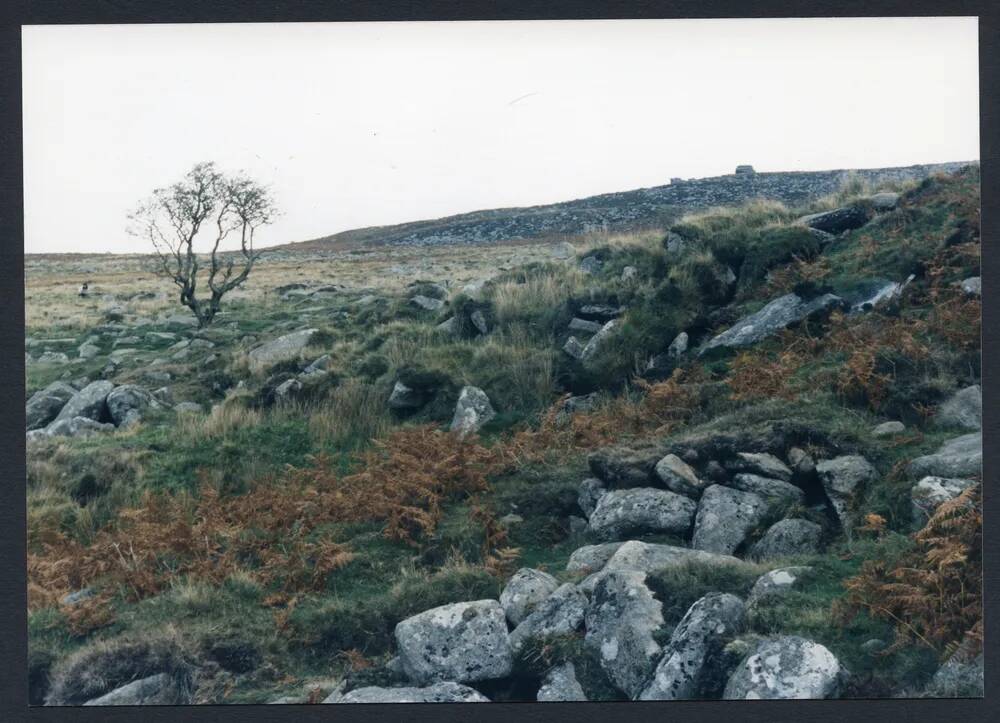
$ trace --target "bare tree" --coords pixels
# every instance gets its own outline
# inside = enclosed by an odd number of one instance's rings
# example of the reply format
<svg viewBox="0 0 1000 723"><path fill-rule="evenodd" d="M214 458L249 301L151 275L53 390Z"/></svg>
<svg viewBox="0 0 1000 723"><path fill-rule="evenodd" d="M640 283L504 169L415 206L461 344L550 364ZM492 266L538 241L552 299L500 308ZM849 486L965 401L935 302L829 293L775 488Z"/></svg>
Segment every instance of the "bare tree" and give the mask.
<svg viewBox="0 0 1000 723"><path fill-rule="evenodd" d="M157 273L173 281L180 289L180 303L190 308L197 318L200 328L209 325L220 309L223 296L246 280L262 251L254 249L254 236L256 229L271 222L277 213L268 189L244 175L226 176L210 162L196 164L180 181L166 188L158 189L130 215L129 234L150 240L158 259ZM211 238L211 248L207 261L207 296L198 296L199 273L203 271L200 258L194 247L196 238ZM220 246L230 234L239 235L240 250L231 252L220 251Z"/></svg>

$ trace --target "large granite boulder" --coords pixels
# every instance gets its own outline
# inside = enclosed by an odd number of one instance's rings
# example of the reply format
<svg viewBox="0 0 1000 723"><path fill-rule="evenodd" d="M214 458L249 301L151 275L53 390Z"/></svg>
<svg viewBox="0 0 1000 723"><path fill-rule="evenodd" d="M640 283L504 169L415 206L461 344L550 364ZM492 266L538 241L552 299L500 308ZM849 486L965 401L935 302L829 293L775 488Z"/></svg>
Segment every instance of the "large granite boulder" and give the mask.
<svg viewBox="0 0 1000 723"><path fill-rule="evenodd" d="M318 329L310 328L293 332L279 337L263 344L247 353L252 367L261 368L296 358L307 348Z"/></svg>
<svg viewBox="0 0 1000 723"><path fill-rule="evenodd" d="M469 682L505 677L510 673L512 665L511 649L508 642L506 616L499 602L492 599L449 604L431 609L402 621L395 626L395 637L402 667L409 678L420 685L446 681Z"/></svg>
<svg viewBox="0 0 1000 723"><path fill-rule="evenodd" d="M688 699L699 697L703 684L703 673L727 640L740 630L745 621L746 609L742 600L734 595L723 593L712 593L695 602L674 630L654 673L652 680L638 697L642 700L665 700Z"/></svg>
<svg viewBox="0 0 1000 723"><path fill-rule="evenodd" d="M608 492L600 498L589 520L589 528L597 537L608 540L622 539L632 534L659 532L681 535L686 535L690 529L696 510L696 503L687 497L665 490L653 488L631 488Z"/></svg>
<svg viewBox="0 0 1000 723"><path fill-rule="evenodd" d="M980 385L972 385L956 392L938 408L934 421L938 426L971 430L980 430L982 426L982 393Z"/></svg>
<svg viewBox="0 0 1000 723"><path fill-rule="evenodd" d="M714 484L705 491L698 505L694 528L694 533L691 544L693 548L714 553L731 554L742 545L751 529L759 525L767 514L769 505L765 499L755 494Z"/></svg>
<svg viewBox="0 0 1000 723"><path fill-rule="evenodd" d="M914 528L920 529L934 513L940 505L959 496L964 491L975 484L975 480L960 478L948 478L936 476L926 476L919 480L911 489L911 502Z"/></svg>
<svg viewBox="0 0 1000 723"><path fill-rule="evenodd" d="M602 481L596 478L589 478L581 482L578 491L578 504L581 509L588 518L595 511L598 501L608 492Z"/></svg>
<svg viewBox="0 0 1000 723"><path fill-rule="evenodd" d="M586 592L591 592L602 578L615 571L636 571L647 573L692 564L745 566L744 562L735 557L691 548L645 542L632 540L619 545L607 559L601 568L580 582L579 587Z"/></svg>
<svg viewBox="0 0 1000 723"><path fill-rule="evenodd" d="M699 356L713 349L720 348L738 348L752 345L780 331L813 315L821 313L842 305L840 297L830 294L825 294L807 301L792 292L770 302L759 311L739 321L728 329L704 344L699 351Z"/></svg>
<svg viewBox="0 0 1000 723"><path fill-rule="evenodd" d="M579 357L581 361L586 362L592 359L603 345L605 345L614 334L619 325L618 321L614 319L605 323L588 341L583 347Z"/></svg>
<svg viewBox="0 0 1000 723"><path fill-rule="evenodd" d="M829 211L807 215L800 218L799 222L811 228L833 234L837 234L860 227L866 224L870 217L869 212L861 205L846 206Z"/></svg>
<svg viewBox="0 0 1000 723"><path fill-rule="evenodd" d="M571 583L565 583L559 587L518 624L510 634L509 641L512 651L517 654L527 642L557 635L566 635L580 629L583 623L588 602L583 592Z"/></svg>
<svg viewBox="0 0 1000 723"><path fill-rule="evenodd" d="M113 382L106 380L98 380L87 385L71 397L62 408L54 421L69 420L77 417L81 417L100 422L106 422L110 417L107 410L106 399L115 386Z"/></svg>
<svg viewBox="0 0 1000 723"><path fill-rule="evenodd" d="M567 662L550 669L544 676L536 697L537 702L587 701L586 695L576 677L575 667L572 662Z"/></svg>
<svg viewBox="0 0 1000 723"><path fill-rule="evenodd" d="M749 473L737 473L733 478L729 486L742 491L754 493L767 500L772 500L777 504L805 503L805 494L802 489L788 482L777 479L773 479Z"/></svg>
<svg viewBox="0 0 1000 723"><path fill-rule="evenodd" d="M159 673L129 683L113 690L104 695L84 702L83 706L125 706L148 705L182 705L191 703L191 697L189 693L179 688L173 678L165 673Z"/></svg>
<svg viewBox="0 0 1000 723"><path fill-rule="evenodd" d="M66 419L58 419L50 424L43 430L34 430L28 434L39 435L43 434L50 437L71 437L88 436L95 433L114 431L115 425L108 423L102 423L86 417L75 417Z"/></svg>
<svg viewBox="0 0 1000 723"><path fill-rule="evenodd" d="M739 452L734 459L726 461L725 468L733 471L747 473L763 477L788 482L792 477L792 470L779 459L770 453L755 453Z"/></svg>
<svg viewBox="0 0 1000 723"><path fill-rule="evenodd" d="M784 596L807 578L812 568L805 566L791 566L772 570L758 578L750 592L747 603L752 606L771 598L779 598Z"/></svg>
<svg viewBox="0 0 1000 723"><path fill-rule="evenodd" d="M437 683L426 687L409 687L389 688L373 686L358 688L344 694L336 691L321 702L325 704L354 703L474 703L489 702L489 699L470 687L449 681Z"/></svg>
<svg viewBox="0 0 1000 723"><path fill-rule="evenodd" d="M982 468L982 432L976 432L954 438L944 443L935 453L916 458L907 465L907 472L910 477L918 478L930 475L944 477L957 478L980 475Z"/></svg>
<svg viewBox="0 0 1000 723"><path fill-rule="evenodd" d="M555 578L547 573L530 568L520 568L509 580L500 594L499 602L511 624L516 626L525 618L544 600L555 591L559 584Z"/></svg>
<svg viewBox="0 0 1000 723"><path fill-rule="evenodd" d="M816 463L816 472L844 530L850 530L852 526L851 516L855 502L863 493L866 487L878 478L877 470L863 457L858 455L845 455Z"/></svg>
<svg viewBox="0 0 1000 723"><path fill-rule="evenodd" d="M110 416L116 426L128 426L140 421L144 412L149 408L159 407L159 403L155 400L150 392L143 388L135 385L127 384L116 387L107 395L106 402Z"/></svg>
<svg viewBox="0 0 1000 723"><path fill-rule="evenodd" d="M566 565L566 570L572 572L580 572L591 573L602 569L611 557L626 543L622 542L610 542L596 545L589 545L579 548L572 553Z"/></svg>
<svg viewBox="0 0 1000 723"><path fill-rule="evenodd" d="M821 525L802 519L784 519L771 526L764 535L753 547L750 554L752 558L762 561L798 555L806 555L819 553L822 530Z"/></svg>
<svg viewBox="0 0 1000 723"><path fill-rule="evenodd" d="M654 469L656 476L667 488L673 492L697 499L709 485L699 479L694 469L675 454L668 454L657 463Z"/></svg>
<svg viewBox="0 0 1000 723"><path fill-rule="evenodd" d="M645 583L645 573L621 570L609 573L595 586L585 617L586 633L585 642L598 655L601 666L614 685L632 699L640 694L646 681L654 669L662 651L656 639L664 625L661 606Z"/></svg>
<svg viewBox="0 0 1000 723"><path fill-rule="evenodd" d="M727 699L751 700L756 699L820 699L833 697L837 694L844 672L837 658L824 646L797 636L782 636L760 642L747 658L741 662L727 683L723 697Z"/></svg>
<svg viewBox="0 0 1000 723"><path fill-rule="evenodd" d="M42 428L54 420L68 401L77 393L77 389L62 381L56 381L31 396L27 402L25 411L26 423L26 430L32 430Z"/></svg>

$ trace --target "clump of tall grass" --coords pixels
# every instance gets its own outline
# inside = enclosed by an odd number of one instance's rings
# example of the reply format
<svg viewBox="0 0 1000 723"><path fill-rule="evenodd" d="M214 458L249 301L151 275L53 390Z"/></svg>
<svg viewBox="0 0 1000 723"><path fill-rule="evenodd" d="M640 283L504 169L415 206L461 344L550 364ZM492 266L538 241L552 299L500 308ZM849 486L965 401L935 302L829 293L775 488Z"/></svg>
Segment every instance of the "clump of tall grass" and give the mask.
<svg viewBox="0 0 1000 723"><path fill-rule="evenodd" d="M384 390L378 386L352 377L329 392L328 397L308 413L308 424L311 438L317 446L327 448L348 449L360 446L371 440L383 437L390 429L392 421L387 409Z"/></svg>

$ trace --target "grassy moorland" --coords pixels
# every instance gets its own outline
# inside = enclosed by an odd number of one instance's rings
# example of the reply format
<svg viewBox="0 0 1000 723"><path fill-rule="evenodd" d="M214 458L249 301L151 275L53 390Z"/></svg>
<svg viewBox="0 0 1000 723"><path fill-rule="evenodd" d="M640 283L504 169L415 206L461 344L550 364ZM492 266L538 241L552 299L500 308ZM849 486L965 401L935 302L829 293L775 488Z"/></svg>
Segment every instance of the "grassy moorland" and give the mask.
<svg viewBox="0 0 1000 723"><path fill-rule="evenodd" d="M857 526L843 529L815 489L782 516L809 520L823 529L820 551L731 568L696 563L649 574L647 583L662 606L664 641L694 602L710 591L746 596L761 573L792 564L812 569L788 596L751 610L734 656L756 636L797 634L825 645L851 673L842 695L887 696L917 693L977 622L979 578L976 518L957 510L930 539L914 537L907 463L961 433L934 418L944 399L980 380L980 301L957 285L979 274L979 172L975 167L894 190L847 184L840 194L798 209L765 200L688 216L665 229L565 243L333 252L281 252L265 260L208 329L196 329L143 257L28 258L26 279L28 395L61 380L79 387L98 378L143 387L157 399L138 423L86 436L33 438L28 445L29 622L31 700L82 701L151 672L170 672L188 685L196 702L267 702L283 696L317 702L336 686L396 685L394 625L409 616L445 603L496 598L515 569L531 566L573 583L584 576L565 569L572 551L596 541L578 501L579 483L592 475L591 453L610 448L641 449L735 434L764 435L777 424L805 431L797 444L817 460L847 454L864 456L878 475L852 503ZM533 699L539 677L560 660L572 660L588 699L623 698L579 634L535 642L519 654L511 677L479 686L492 700ZM833 292L846 304L740 349L698 354L698 345L791 291L806 299ZM803 214L866 203L879 190L901 191L899 202L854 229L826 239L797 221ZM587 305L624 309L612 334L583 362L562 350ZM462 387L482 388L497 414L476 433L462 439L447 431ZM303 328L317 329L297 358L261 365L251 352L260 343ZM896 295L868 311L848 312L880 286L913 278ZM398 381L419 394L421 404L397 409L387 403ZM651 531L628 538L686 546L679 537ZM751 530L736 554L743 556L766 531L773 518ZM562 406L566 396L591 395L585 408L570 415ZM903 422L904 431L875 437L870 430L887 420ZM664 354L681 331L689 335L691 352ZM445 302L430 311L411 301L415 295ZM302 375L306 365L324 357L322 373ZM921 570L916 580L892 577L901 568ZM84 279L96 290L85 300L75 294ZM902 597L888 583L910 585ZM294 394L278 390L297 379Z"/></svg>

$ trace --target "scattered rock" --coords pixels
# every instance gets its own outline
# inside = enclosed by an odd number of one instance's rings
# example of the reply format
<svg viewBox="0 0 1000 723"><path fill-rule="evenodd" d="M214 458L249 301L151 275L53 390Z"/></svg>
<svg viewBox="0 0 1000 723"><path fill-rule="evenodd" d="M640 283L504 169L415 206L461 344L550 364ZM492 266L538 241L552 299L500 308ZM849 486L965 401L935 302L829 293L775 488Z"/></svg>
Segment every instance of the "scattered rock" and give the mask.
<svg viewBox="0 0 1000 723"><path fill-rule="evenodd" d="M657 463L654 469L656 475L664 484L671 491L697 499L709 485L698 478L693 468L674 454L668 454Z"/></svg>
<svg viewBox="0 0 1000 723"><path fill-rule="evenodd" d="M453 682L442 682L425 687L411 687L389 688L374 686L358 688L344 694L336 692L321 702L325 704L349 703L477 703L490 702L487 698L473 688Z"/></svg>
<svg viewBox="0 0 1000 723"><path fill-rule="evenodd" d="M818 553L820 549L820 543L822 535L822 528L818 524L802 519L793 519L782 520L774 524L754 546L751 551L751 557L761 561L798 555L806 555Z"/></svg>
<svg viewBox="0 0 1000 723"><path fill-rule="evenodd" d="M761 576L755 583L748 597L748 605L753 605L770 597L782 597L790 591L798 584L811 572L812 568L805 566L793 566L775 569Z"/></svg>
<svg viewBox="0 0 1000 723"><path fill-rule="evenodd" d="M744 562L735 557L701 550L662 544L648 543L634 540L619 544L600 569L581 581L578 587L586 592L592 591L601 579L612 572L624 570L647 573L694 563L717 566L732 565L739 567L744 566ZM605 550L590 550L587 555L596 561Z"/></svg>
<svg viewBox="0 0 1000 723"><path fill-rule="evenodd" d="M687 332L680 332L673 340L668 347L667 352L668 357L676 359L683 355L688 350L689 338Z"/></svg>
<svg viewBox="0 0 1000 723"><path fill-rule="evenodd" d="M566 570L572 572L595 572L603 568L610 559L625 542L610 542L601 544L584 546L574 551L567 562Z"/></svg>
<svg viewBox="0 0 1000 723"><path fill-rule="evenodd" d="M768 510L768 504L764 499L755 494L718 485L712 485L704 492L698 505L694 528L694 533L691 544L694 549L717 553L731 554L743 543L750 530L760 524Z"/></svg>
<svg viewBox="0 0 1000 723"><path fill-rule="evenodd" d="M567 662L550 669L543 678L535 700L541 702L587 701L587 699L581 685L577 680L575 668L572 662Z"/></svg>
<svg viewBox="0 0 1000 723"><path fill-rule="evenodd" d="M442 322L435 327L437 330L449 335L457 335L459 327L459 320L453 316Z"/></svg>
<svg viewBox="0 0 1000 723"><path fill-rule="evenodd" d="M981 297L981 277L971 277L964 280L960 283L960 287L964 293L970 296Z"/></svg>
<svg viewBox="0 0 1000 723"><path fill-rule="evenodd" d="M595 256L587 256L579 261L579 268L583 273L590 274L594 274L599 272L603 266L603 262Z"/></svg>
<svg viewBox="0 0 1000 723"><path fill-rule="evenodd" d="M893 436L901 434L905 431L906 427L901 421L888 421L878 425L872 429L871 433L873 437L879 438Z"/></svg>
<svg viewBox="0 0 1000 723"><path fill-rule="evenodd" d="M584 317L591 319L596 319L605 322L616 318L622 315L625 311L625 307L618 307L607 304L587 304L579 307L579 314Z"/></svg>
<svg viewBox="0 0 1000 723"><path fill-rule="evenodd" d="M579 360L583 359L583 353L586 346L573 336L570 336L566 341L562 347L563 351L572 357Z"/></svg>
<svg viewBox="0 0 1000 723"><path fill-rule="evenodd" d="M938 408L934 420L937 425L943 427L952 427L970 430L979 430L982 426L982 393L980 385L972 385L956 392Z"/></svg>
<svg viewBox="0 0 1000 723"><path fill-rule="evenodd" d="M25 413L27 430L38 429L45 426L55 419L61 410L66 404L77 392L75 388L63 381L56 381L31 396L26 405Z"/></svg>
<svg viewBox="0 0 1000 723"><path fill-rule="evenodd" d="M512 658L507 636L507 625L504 610L495 599L455 603L434 608L397 623L395 634L400 660L407 677L421 685L446 681L469 682L505 677L511 673Z"/></svg>
<svg viewBox="0 0 1000 723"><path fill-rule="evenodd" d="M159 407L158 403L148 391L137 385L120 385L109 393L106 399L107 407L112 420L116 426L129 426L141 421L144 412L151 407Z"/></svg>
<svg viewBox="0 0 1000 723"><path fill-rule="evenodd" d="M982 473L982 432L977 432L954 438L946 442L933 454L919 457L911 461L907 468L909 476L915 478L929 476L952 477L952 478L976 476Z"/></svg>
<svg viewBox="0 0 1000 723"><path fill-rule="evenodd" d="M497 415L485 392L477 387L466 386L461 389L450 428L452 432L456 432L461 436L476 432Z"/></svg>
<svg viewBox="0 0 1000 723"><path fill-rule="evenodd" d="M433 298L421 295L416 295L409 300L410 304L426 311L437 311L444 307L445 303L443 300Z"/></svg>
<svg viewBox="0 0 1000 723"><path fill-rule="evenodd" d="M83 706L121 706L144 705L181 705L191 703L190 695L183 691L179 690L172 678L167 673L162 673L137 680L115 689L104 695L85 702Z"/></svg>
<svg viewBox="0 0 1000 723"><path fill-rule="evenodd" d="M673 632L650 683L639 696L639 700L666 700L689 699L699 697L703 683L702 679L706 668L722 648L726 640L734 635L743 626L746 615L744 602L734 595L722 593L712 593L695 602Z"/></svg>
<svg viewBox="0 0 1000 723"><path fill-rule="evenodd" d="M620 539L631 534L658 532L687 536L698 505L688 497L665 490L653 488L632 488L607 492L599 500L589 519L589 528L597 537L608 540Z"/></svg>
<svg viewBox="0 0 1000 723"><path fill-rule="evenodd" d="M102 423L90 418L77 417L57 419L44 429L46 435L51 437L58 436L74 437L81 436L86 436L92 433L114 431L115 425L108 423ZM33 430L33 434L43 430Z"/></svg>
<svg viewBox="0 0 1000 723"><path fill-rule="evenodd" d="M724 699L819 699L835 697L844 671L836 657L824 646L797 636L783 636L760 642L752 653L736 669L725 688Z"/></svg>
<svg viewBox="0 0 1000 723"><path fill-rule="evenodd" d="M602 327L601 323L574 317L569 323L568 328L572 331L584 332L591 334L598 332Z"/></svg>
<svg viewBox="0 0 1000 723"><path fill-rule="evenodd" d="M485 335L489 334L489 326L486 318L484 314L481 310L477 309L470 314L469 318L472 324L480 334Z"/></svg>
<svg viewBox="0 0 1000 723"><path fill-rule="evenodd" d="M47 364L64 364L69 362L69 356L63 352L45 351L38 357L37 362Z"/></svg>
<svg viewBox="0 0 1000 723"><path fill-rule="evenodd" d="M567 635L581 628L583 624L588 601L584 593L571 583L565 583L557 588L528 615L524 618L510 634L509 641L512 651L517 654L528 641L545 639L550 636Z"/></svg>
<svg viewBox="0 0 1000 723"><path fill-rule="evenodd" d="M984 694L984 656L982 652L974 656L968 650L977 648L968 637L943 665L936 672L924 694L925 697L953 698L962 697L982 698Z"/></svg>
<svg viewBox="0 0 1000 723"><path fill-rule="evenodd" d="M805 496L803 490L788 482L776 479L772 479L749 473L739 473L734 476L730 486L736 489L756 494L766 500L772 500L778 504L791 504L795 503L804 504Z"/></svg>
<svg viewBox="0 0 1000 723"><path fill-rule="evenodd" d="M699 351L699 356L717 347L736 348L752 345L773 334L813 315L827 311L842 304L840 297L830 294L825 294L807 302L793 292L773 300L759 311L739 321L730 328L704 344Z"/></svg>
<svg viewBox="0 0 1000 723"><path fill-rule="evenodd" d="M426 395L405 385L402 381L396 381L394 385L388 401L388 405L391 409L400 410L413 410L418 409L428 402Z"/></svg>
<svg viewBox="0 0 1000 723"><path fill-rule="evenodd" d="M959 478L948 478L936 476L926 476L919 480L911 489L911 499L914 527L920 529L940 505L958 496L964 491L975 484L975 480Z"/></svg>
<svg viewBox="0 0 1000 723"><path fill-rule="evenodd" d="M303 387L302 382L297 379L289 379L274 387L273 397L275 402L287 402L292 400L301 394Z"/></svg>
<svg viewBox="0 0 1000 723"><path fill-rule="evenodd" d="M618 325L616 320L606 322L597 333L595 333L583 348L579 357L582 361L586 361L594 357L600 348L614 333Z"/></svg>
<svg viewBox="0 0 1000 723"><path fill-rule="evenodd" d="M845 455L833 459L820 461L815 467L823 487L844 529L851 530L851 513L854 501L862 494L866 486L877 479L878 474L874 467L863 457L855 455Z"/></svg>
<svg viewBox="0 0 1000 723"><path fill-rule="evenodd" d="M80 359L92 359L100 354L100 348L94 344L88 343L83 343L78 348L78 354Z"/></svg>
<svg viewBox="0 0 1000 723"><path fill-rule="evenodd" d="M596 585L585 614L586 644L597 653L602 667L616 687L632 698L640 694L661 653L661 647L655 638L664 625L660 604L646 585L644 572L618 570L605 575Z"/></svg>
<svg viewBox="0 0 1000 723"><path fill-rule="evenodd" d="M521 568L510 578L500 595L499 600L501 606L504 610L509 621L516 626L530 614L539 604L553 593L559 585L558 581L552 576L547 573L530 568Z"/></svg>
<svg viewBox="0 0 1000 723"><path fill-rule="evenodd" d="M309 344L318 329L308 328L287 334L265 343L250 351L248 355L252 366L259 368L271 365L298 357Z"/></svg>
<svg viewBox="0 0 1000 723"><path fill-rule="evenodd" d="M562 419L580 412L589 412L593 410L598 400L598 394L596 392L585 395L581 395L569 397L563 403L557 415L557 419Z"/></svg>

